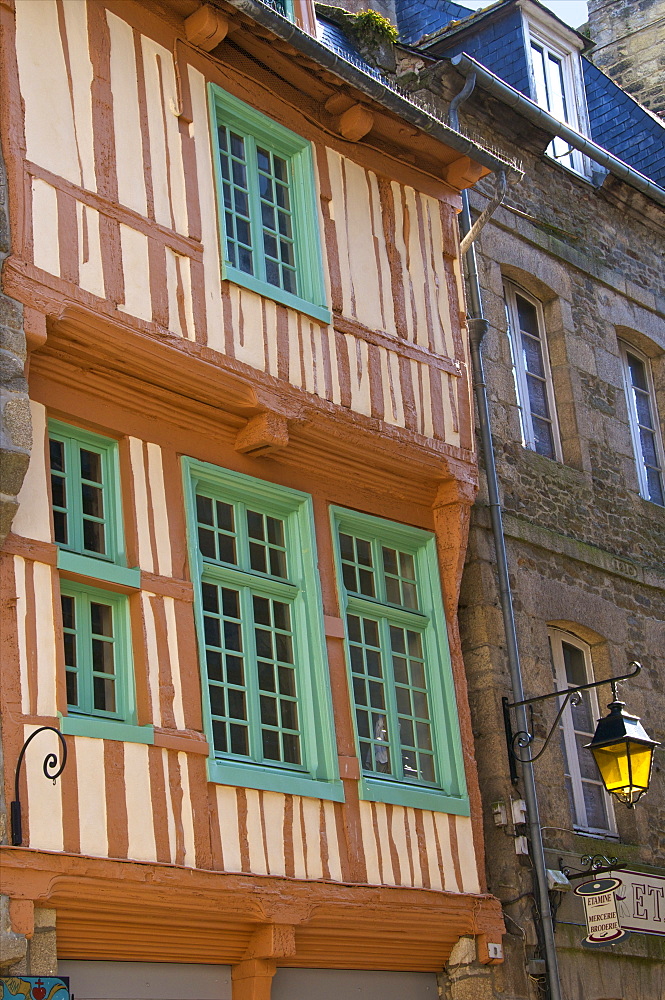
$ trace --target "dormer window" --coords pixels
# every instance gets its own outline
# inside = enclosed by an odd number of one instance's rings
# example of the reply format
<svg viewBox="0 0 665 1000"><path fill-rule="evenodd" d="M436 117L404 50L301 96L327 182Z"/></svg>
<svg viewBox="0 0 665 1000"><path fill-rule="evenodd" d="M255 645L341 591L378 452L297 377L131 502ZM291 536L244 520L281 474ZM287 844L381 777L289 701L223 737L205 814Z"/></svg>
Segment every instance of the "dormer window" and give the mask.
<svg viewBox="0 0 665 1000"><path fill-rule="evenodd" d="M562 32L550 33L554 26L548 17L547 23L526 20L525 27L530 63L532 99L552 116L583 134L587 131L584 92L578 50ZM583 176L587 173L586 158L563 139L555 136L546 151L547 155L568 168Z"/></svg>

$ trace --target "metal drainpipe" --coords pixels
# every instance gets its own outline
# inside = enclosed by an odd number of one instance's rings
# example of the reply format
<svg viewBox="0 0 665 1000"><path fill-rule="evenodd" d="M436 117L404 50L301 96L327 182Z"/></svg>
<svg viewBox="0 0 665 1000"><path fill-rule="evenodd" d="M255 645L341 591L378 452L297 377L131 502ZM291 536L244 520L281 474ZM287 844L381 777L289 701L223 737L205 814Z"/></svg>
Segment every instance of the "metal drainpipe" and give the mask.
<svg viewBox="0 0 665 1000"><path fill-rule="evenodd" d="M469 302L472 316L469 320L469 330L474 392L478 410L482 453L485 464L492 532L496 551L500 601L506 639L508 661L514 700L524 700L524 694L515 623L496 467L492 442L490 415L481 346L489 325L483 314L481 290L478 275L475 247L472 243L466 251ZM536 876L541 926L545 952L549 1000L562 1000L554 931L554 923L549 899L546 868L533 765L527 764L521 768L527 806L532 859ZM452 100L449 111L449 123L455 130L459 128L458 108L471 93L475 85L475 74L470 73L461 92ZM471 220L468 191L462 190L461 230L465 236L471 228ZM517 710L518 729L529 731L525 706Z"/></svg>

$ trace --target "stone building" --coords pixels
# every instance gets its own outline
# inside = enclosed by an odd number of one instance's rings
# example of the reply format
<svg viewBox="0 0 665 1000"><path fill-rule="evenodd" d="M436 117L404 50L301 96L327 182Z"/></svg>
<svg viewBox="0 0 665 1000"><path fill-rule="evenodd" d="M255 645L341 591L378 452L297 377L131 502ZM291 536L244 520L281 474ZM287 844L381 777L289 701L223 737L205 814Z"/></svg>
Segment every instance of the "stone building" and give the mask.
<svg viewBox="0 0 665 1000"><path fill-rule="evenodd" d="M605 71L615 82L643 105L661 116L665 115L665 55L663 50L665 35L665 0L642 0L638 3L627 0L588 0L589 19L583 30L595 44L590 57L596 65Z"/></svg>
<svg viewBox="0 0 665 1000"><path fill-rule="evenodd" d="M445 0L400 1L381 7L400 31L394 70L398 83L445 110L475 73L475 87L458 108L461 129L521 159L525 177L509 187L475 242L482 308L490 326L482 344L513 606L526 698L628 672L630 660L642 661L643 672L619 691L629 710L639 715L653 738L665 743L665 533L663 423L665 416L665 302L663 295L665 128L637 100L649 104L648 85L657 76L638 49L638 38L660 40L648 52L656 67L664 58L660 4L589 3L592 38L604 14L602 59L584 35L572 30L538 3L505 0L477 13ZM581 902L570 889L551 892L561 996L569 1000L657 1000L665 994L665 759L658 750L649 793L632 811L607 799L585 746L611 695L604 685L563 716L561 729L534 767L547 869L583 871L594 854L618 859L620 917L632 935L621 943L592 952L581 945L586 934ZM536 998L549 988L532 861L534 850L523 810L524 783L511 781L502 714L502 697L513 700L486 481L484 475L474 508L460 601L460 621L484 813L489 887L504 903L506 961L492 984L497 996ZM533 705L532 725L538 751L557 713L553 701ZM497 189L492 177L469 192L473 220L494 200ZM343 30L348 21L331 7L318 9ZM619 89L611 77L636 87L632 95ZM471 275L467 275L470 314L474 315ZM617 26L625 41L610 37Z"/></svg>
<svg viewBox="0 0 665 1000"><path fill-rule="evenodd" d="M310 2L229 0L0 0L2 145L7 181L2 280L7 329L9 465L7 534L2 551L3 817L11 801L11 826L2 830L0 939L8 996L21 992L20 976L68 976L76 1000L259 1000L342 995L433 1000L446 966L445 987L461 998L473 978L481 990L502 956L503 916L498 898L485 891L482 816L457 616L459 588L477 472L457 226L462 190L511 162L465 136L357 61L340 58L317 33ZM26 422L22 332L27 342L32 450ZM65 745L68 755L61 776L50 777ZM32 1000L52 995L42 981Z"/></svg>

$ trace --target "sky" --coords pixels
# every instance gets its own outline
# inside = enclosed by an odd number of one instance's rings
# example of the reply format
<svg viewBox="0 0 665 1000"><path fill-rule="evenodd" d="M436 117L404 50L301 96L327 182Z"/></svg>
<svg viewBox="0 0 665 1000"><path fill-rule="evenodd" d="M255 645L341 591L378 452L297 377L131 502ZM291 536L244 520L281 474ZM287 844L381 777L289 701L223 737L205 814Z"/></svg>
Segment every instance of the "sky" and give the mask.
<svg viewBox="0 0 665 1000"><path fill-rule="evenodd" d="M549 8L563 21L575 28L576 28L587 21L587 7L586 0L541 0L544 6ZM474 10L488 6L491 0L456 0L462 5Z"/></svg>

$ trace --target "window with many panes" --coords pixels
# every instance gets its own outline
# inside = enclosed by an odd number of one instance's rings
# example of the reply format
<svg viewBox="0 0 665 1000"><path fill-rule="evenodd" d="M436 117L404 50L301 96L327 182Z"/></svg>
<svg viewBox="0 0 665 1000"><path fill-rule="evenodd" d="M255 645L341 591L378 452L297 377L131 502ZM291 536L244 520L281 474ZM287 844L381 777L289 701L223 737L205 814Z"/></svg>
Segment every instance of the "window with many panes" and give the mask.
<svg viewBox="0 0 665 1000"><path fill-rule="evenodd" d="M224 277L307 313L324 322L329 322L330 314L325 304L317 209L315 200L312 156L310 143L211 83L209 90L214 140L218 201Z"/></svg>
<svg viewBox="0 0 665 1000"><path fill-rule="evenodd" d="M549 37L532 24L528 23L528 44L531 68L532 94L535 102L554 117L577 131L581 131L579 108L584 103L584 89L582 85L578 54L567 47L564 41ZM570 146L567 141L555 136L545 152L553 159L580 174L584 174L586 170L585 159L582 153Z"/></svg>
<svg viewBox="0 0 665 1000"><path fill-rule="evenodd" d="M506 281L504 287L507 321L514 377L524 446L552 459L561 460L561 450L555 411L554 396L541 303L516 285Z"/></svg>
<svg viewBox="0 0 665 1000"><path fill-rule="evenodd" d="M49 426L49 465L54 539L58 546L58 567L62 572L60 590L67 712L61 721L62 730L73 735L96 736L112 735L103 725L110 721L114 737L152 743L152 726L135 726L135 702L127 598L123 593L103 588L105 583L139 587L140 570L126 568L119 484L119 465L116 441L59 421L50 421ZM85 577L90 584L80 582Z"/></svg>
<svg viewBox="0 0 665 1000"><path fill-rule="evenodd" d="M190 496L191 560L198 583L196 601L208 731L214 755L210 772L213 779L335 798L342 794L336 776L329 696L309 496L200 463L185 462Z"/></svg>
<svg viewBox="0 0 665 1000"><path fill-rule="evenodd" d="M467 809L449 656L439 588L433 536L423 531L336 508L334 514L339 580L345 616L348 661L364 793L367 798L456 812Z"/></svg>
<svg viewBox="0 0 665 1000"><path fill-rule="evenodd" d="M626 343L620 341L627 405L640 491L644 498L660 505L665 505L665 457L649 360L646 356Z"/></svg>
<svg viewBox="0 0 665 1000"><path fill-rule="evenodd" d="M86 715L99 715L106 718L126 720L128 713L128 702L125 679L128 654L126 628L125 598L111 592L82 586L63 580L61 584L61 599L67 702L69 711Z"/></svg>
<svg viewBox="0 0 665 1000"><path fill-rule="evenodd" d="M53 420L49 425L49 450L54 539L59 546L77 553L114 562L123 560L122 534L120 530L117 491L117 444L113 440Z"/></svg>
<svg viewBox="0 0 665 1000"><path fill-rule="evenodd" d="M599 715L596 690L581 691L576 704L574 695L561 717L561 728L565 767L565 780L575 827L586 832L614 833L616 828L610 799L605 790L592 754L586 747L593 737ZM589 645L569 633L558 629L549 629L549 635L551 654L557 689L579 686L594 681Z"/></svg>

